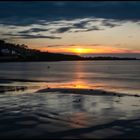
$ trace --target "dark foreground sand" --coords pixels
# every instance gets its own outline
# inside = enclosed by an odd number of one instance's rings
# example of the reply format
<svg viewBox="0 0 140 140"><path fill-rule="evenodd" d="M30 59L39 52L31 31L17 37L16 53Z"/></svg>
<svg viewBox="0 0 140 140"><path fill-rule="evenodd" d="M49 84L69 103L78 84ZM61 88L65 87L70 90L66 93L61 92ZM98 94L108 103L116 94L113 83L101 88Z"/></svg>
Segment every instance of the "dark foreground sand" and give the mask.
<svg viewBox="0 0 140 140"><path fill-rule="evenodd" d="M105 139L114 138L140 138L140 97L137 95L133 95L102 91L102 90L85 89L59 88L48 88L39 90L35 92L29 92L27 87L18 87L18 92L14 92L16 88L11 87L7 87L7 91L5 86L3 89L1 87L0 102L0 138L30 138L34 139L41 138L75 138L79 139L94 138L107 138Z"/></svg>

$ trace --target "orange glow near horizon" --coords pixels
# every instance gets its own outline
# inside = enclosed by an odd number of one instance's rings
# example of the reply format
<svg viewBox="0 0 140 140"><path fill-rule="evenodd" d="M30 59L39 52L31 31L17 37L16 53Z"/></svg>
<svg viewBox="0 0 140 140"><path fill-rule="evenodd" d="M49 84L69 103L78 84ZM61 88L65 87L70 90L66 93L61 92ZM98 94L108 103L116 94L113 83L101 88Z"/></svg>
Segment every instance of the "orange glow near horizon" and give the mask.
<svg viewBox="0 0 140 140"><path fill-rule="evenodd" d="M123 48L117 48L113 46L94 46L96 47L92 46L75 46L73 47L69 46L65 46L67 47L51 47L53 48L45 47L39 48L39 50L44 51L52 52L57 53L68 53L80 55L81 54L106 54L111 53L109 54L113 53L111 54L115 53L117 54L118 53L140 53L140 50L131 50Z"/></svg>

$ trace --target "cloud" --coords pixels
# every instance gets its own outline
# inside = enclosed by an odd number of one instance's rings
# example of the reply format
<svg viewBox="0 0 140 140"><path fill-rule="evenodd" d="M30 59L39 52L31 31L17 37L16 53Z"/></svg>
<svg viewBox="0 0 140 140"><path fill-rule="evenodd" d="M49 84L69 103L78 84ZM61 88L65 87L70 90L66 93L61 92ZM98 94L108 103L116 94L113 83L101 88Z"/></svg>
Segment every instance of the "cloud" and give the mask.
<svg viewBox="0 0 140 140"><path fill-rule="evenodd" d="M101 24L103 25L101 26L106 26L112 28L118 26L122 25L121 24L119 21L119 23L115 21L110 20L112 21L107 20L103 20Z"/></svg>
<svg viewBox="0 0 140 140"><path fill-rule="evenodd" d="M85 2L84 1L76 2L69 1L65 2L57 2L53 1L53 2L48 1L28 2L23 1L19 2L14 1L16 2L0 2L0 10L1 8L0 17L0 22L1 24L14 25L30 25L34 23L43 24L46 22L50 21L67 20L71 20L81 18L97 18L112 19L120 21L124 20L136 22L140 21L140 2L136 1L132 2L128 1L124 2L115 2L117 1L112 2L108 1L104 2L91 1Z"/></svg>
<svg viewBox="0 0 140 140"><path fill-rule="evenodd" d="M86 2L82 1L78 2L66 1L59 2L55 1L51 2L52 1L44 1L28 2L24 1L18 2L12 2L0 2L0 28L7 26L8 31L5 30L5 33L9 31L15 33L10 36L15 37L21 37L25 39L31 38L33 39L38 38L59 39L62 37L57 37L57 34L85 32L105 30L107 28L113 28L121 25L125 22L130 21L134 22L140 25L140 2L121 2L117 1L113 2L108 1L106 2L88 1ZM47 31L48 36L44 35Z"/></svg>
<svg viewBox="0 0 140 140"><path fill-rule="evenodd" d="M78 19L80 20L74 20L70 21L74 23L70 23L72 24L66 22L65 24L65 21L62 25L61 23L61 26L58 26L53 29L55 30L50 33L58 33L73 32L84 32L96 30L104 30L99 27L97 26L99 25L94 25L92 24L97 24L95 23L100 21L101 20L86 19L88 18L82 20ZM95 21L93 22L91 24L91 21ZM64 25L64 27L60 27L62 26Z"/></svg>
<svg viewBox="0 0 140 140"><path fill-rule="evenodd" d="M57 45L49 45L46 47L67 47L65 46L70 47L78 47L76 46L86 47L84 46L90 47L97 46L95 47L99 46L103 46L103 44L83 44L85 45L73 44L65 45L59 44L55 44Z"/></svg>
<svg viewBox="0 0 140 140"><path fill-rule="evenodd" d="M71 30L72 29L74 28L72 27L61 27L52 32L53 33L63 33Z"/></svg>
<svg viewBox="0 0 140 140"><path fill-rule="evenodd" d="M34 35L26 34L12 34L8 33L10 34L2 34L8 36L15 38L16 37L17 38L30 39L36 39L41 38L44 39L42 38L47 39L45 38L52 39L61 39L61 37L52 36L48 36L39 34Z"/></svg>
<svg viewBox="0 0 140 140"><path fill-rule="evenodd" d="M52 39L61 39L61 37L51 36L49 36L37 34L38 35L21 35L19 36L25 39L36 39L41 38L44 39L42 38L47 39L45 38Z"/></svg>
<svg viewBox="0 0 140 140"><path fill-rule="evenodd" d="M86 25L87 25L89 21L92 21L90 20L86 21L82 21L78 23L73 24L74 27L77 28L83 28L84 29Z"/></svg>
<svg viewBox="0 0 140 140"><path fill-rule="evenodd" d="M17 32L20 33L30 33L35 32L35 33L44 31L48 31L50 29L37 28L30 28L32 29L21 31Z"/></svg>
<svg viewBox="0 0 140 140"><path fill-rule="evenodd" d="M105 29L102 29L96 26L93 26L88 29L82 30L77 30L73 32L83 32L92 31L103 30Z"/></svg>

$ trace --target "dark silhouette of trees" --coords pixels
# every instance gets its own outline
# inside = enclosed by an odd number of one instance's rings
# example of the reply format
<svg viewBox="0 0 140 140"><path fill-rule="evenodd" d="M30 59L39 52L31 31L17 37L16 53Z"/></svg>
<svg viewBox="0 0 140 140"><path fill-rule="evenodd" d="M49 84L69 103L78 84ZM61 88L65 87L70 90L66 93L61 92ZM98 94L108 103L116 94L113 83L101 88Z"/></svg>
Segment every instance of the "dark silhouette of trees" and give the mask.
<svg viewBox="0 0 140 140"><path fill-rule="evenodd" d="M90 60L139 60L136 58L131 58L125 57L123 58L117 57L103 56L99 56L97 57L88 57L85 59Z"/></svg>
<svg viewBox="0 0 140 140"><path fill-rule="evenodd" d="M28 46L24 44L21 45L19 44L8 43L2 40L0 40L0 57L6 58L4 59L0 59L0 60L5 61L53 61L70 60L82 60L83 58L79 56L75 55L62 54L56 53L42 52L38 50L28 48Z"/></svg>

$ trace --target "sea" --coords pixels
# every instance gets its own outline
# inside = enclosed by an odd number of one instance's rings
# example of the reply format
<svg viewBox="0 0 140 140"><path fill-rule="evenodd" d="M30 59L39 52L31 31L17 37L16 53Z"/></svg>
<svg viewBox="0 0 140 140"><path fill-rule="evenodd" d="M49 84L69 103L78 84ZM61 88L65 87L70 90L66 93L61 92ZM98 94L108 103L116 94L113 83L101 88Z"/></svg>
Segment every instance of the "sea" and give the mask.
<svg viewBox="0 0 140 140"><path fill-rule="evenodd" d="M8 83L7 85L29 85L46 86L46 85L53 88L55 87L60 88L80 88L99 89L109 91L113 91L123 93L135 94L139 94L140 92L140 61L138 60L126 61L120 60L122 61L71 61L49 62L31 62L1 63L0 66L0 79L3 79L12 81L12 83ZM1 82L1 85L6 84Z"/></svg>

